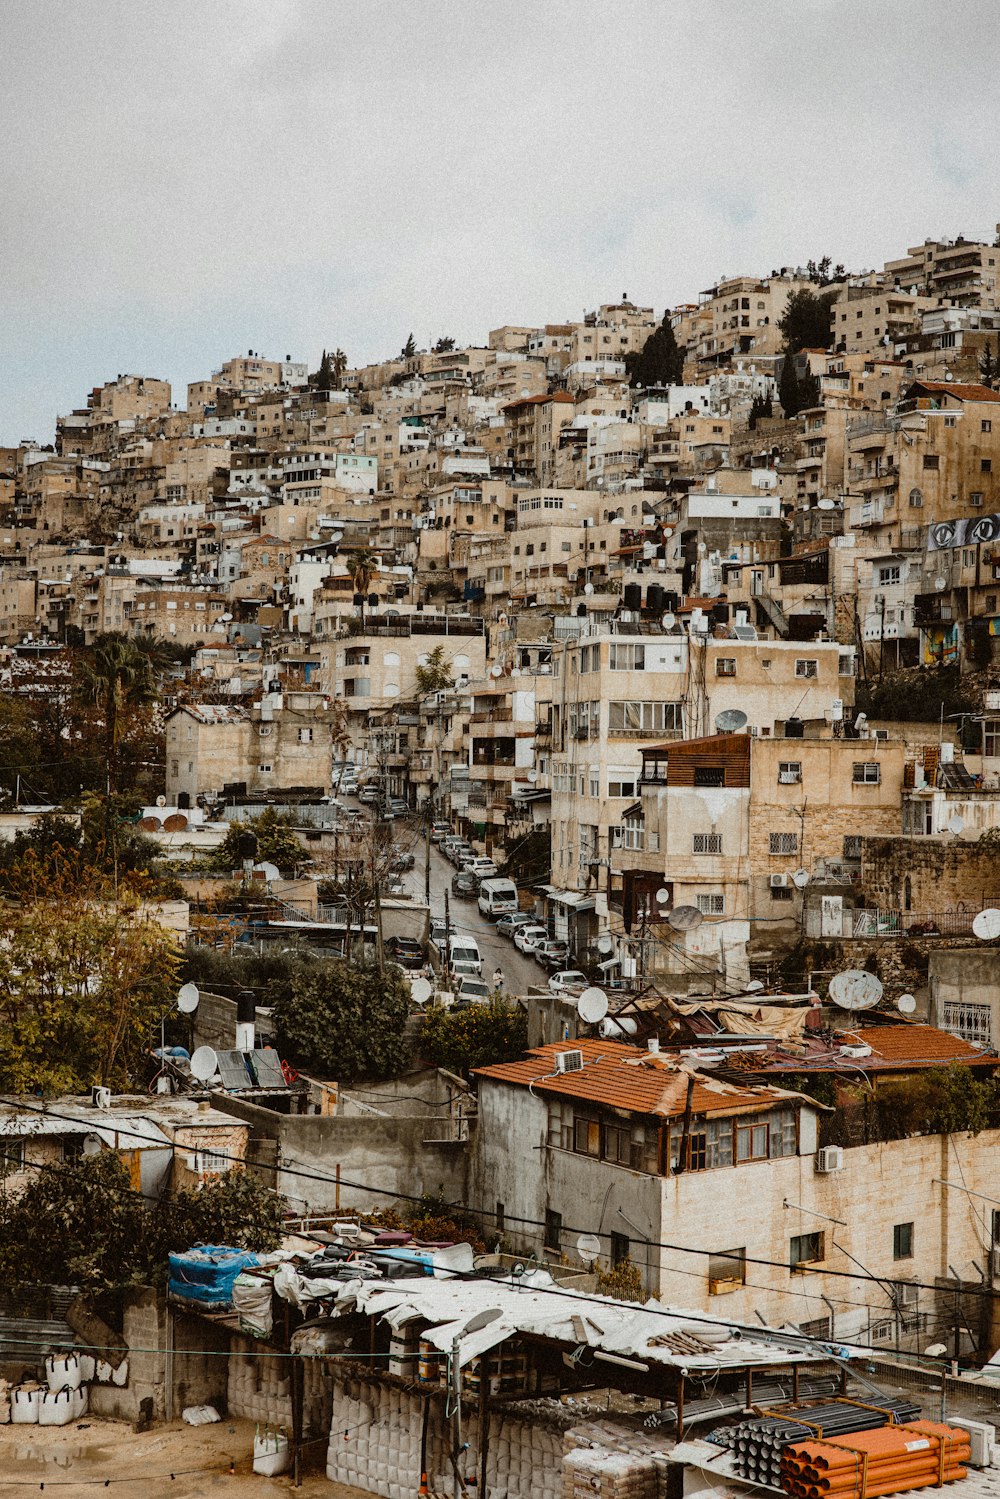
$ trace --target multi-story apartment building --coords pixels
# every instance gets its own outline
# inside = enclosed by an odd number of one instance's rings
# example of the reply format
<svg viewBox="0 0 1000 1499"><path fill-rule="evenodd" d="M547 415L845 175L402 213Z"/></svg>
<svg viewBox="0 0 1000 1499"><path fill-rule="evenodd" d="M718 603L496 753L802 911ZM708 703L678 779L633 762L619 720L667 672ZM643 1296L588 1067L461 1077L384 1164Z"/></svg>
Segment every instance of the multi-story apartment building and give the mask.
<svg viewBox="0 0 1000 1499"><path fill-rule="evenodd" d="M184 704L168 715L166 722L166 793L178 806L193 806L199 797L218 797L227 786L242 786L245 791L274 794L308 787L323 795L330 788L333 757L332 730L338 718L327 697L315 691L267 692L252 707Z"/></svg>
<svg viewBox="0 0 1000 1499"><path fill-rule="evenodd" d="M1000 261L1000 225L997 225L997 242L968 241L961 236L952 241L927 240L921 245L909 248L905 257L885 263L885 272L903 289L953 305L992 308L997 306L997 268Z"/></svg>

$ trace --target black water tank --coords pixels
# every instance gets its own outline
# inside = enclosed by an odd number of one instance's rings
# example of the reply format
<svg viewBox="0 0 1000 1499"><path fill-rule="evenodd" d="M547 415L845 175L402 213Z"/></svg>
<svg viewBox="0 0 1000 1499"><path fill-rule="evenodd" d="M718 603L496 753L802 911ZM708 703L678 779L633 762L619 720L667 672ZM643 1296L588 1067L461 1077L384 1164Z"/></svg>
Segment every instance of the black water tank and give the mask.
<svg viewBox="0 0 1000 1499"><path fill-rule="evenodd" d="M625 585L624 592L624 602L625 608L631 611L638 611L641 609L642 597L642 590L639 584L633 583Z"/></svg>
<svg viewBox="0 0 1000 1499"><path fill-rule="evenodd" d="M666 590L664 594L664 605L667 610L674 612L678 609L680 601L680 595L674 590Z"/></svg>
<svg viewBox="0 0 1000 1499"><path fill-rule="evenodd" d="M255 1024L256 1018L256 997L254 991L248 990L241 990L237 998L237 1024Z"/></svg>
<svg viewBox="0 0 1000 1499"><path fill-rule="evenodd" d="M577 606L576 613L577 617L586 617L588 613L587 604L581 603Z"/></svg>
<svg viewBox="0 0 1000 1499"><path fill-rule="evenodd" d="M726 624L729 619L729 605L726 603L718 603L712 606L710 613L711 620L716 624Z"/></svg>
<svg viewBox="0 0 1000 1499"><path fill-rule="evenodd" d="M646 592L646 608L658 615L662 614L664 607L664 590L659 583L648 585Z"/></svg>
<svg viewBox="0 0 1000 1499"><path fill-rule="evenodd" d="M244 831L239 834L237 846L241 861L251 861L256 860L258 848L258 841L256 835L251 831Z"/></svg>

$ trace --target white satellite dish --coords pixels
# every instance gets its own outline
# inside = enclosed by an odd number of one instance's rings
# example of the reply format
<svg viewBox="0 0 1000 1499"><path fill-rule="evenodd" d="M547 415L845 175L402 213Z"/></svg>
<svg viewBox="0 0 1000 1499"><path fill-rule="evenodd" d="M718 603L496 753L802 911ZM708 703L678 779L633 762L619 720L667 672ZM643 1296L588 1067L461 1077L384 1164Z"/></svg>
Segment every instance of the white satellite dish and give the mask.
<svg viewBox="0 0 1000 1499"><path fill-rule="evenodd" d="M947 1344L939 1343L933 1343L924 1350L924 1357L940 1358L945 1356L948 1352Z"/></svg>
<svg viewBox="0 0 1000 1499"><path fill-rule="evenodd" d="M748 721L748 714L742 710L733 708L719 713L715 719L715 728L719 734L730 734L738 732L745 727Z"/></svg>
<svg viewBox="0 0 1000 1499"><path fill-rule="evenodd" d="M904 993L897 998L896 1006L899 1011L905 1014L910 1014L914 1012L916 1008L916 999L912 994Z"/></svg>
<svg viewBox="0 0 1000 1499"><path fill-rule="evenodd" d="M827 511L831 510L835 508L835 501L828 498L823 498L817 501L817 508Z"/></svg>
<svg viewBox="0 0 1000 1499"><path fill-rule="evenodd" d="M215 1050L209 1046L200 1046L195 1051L191 1059L190 1065L193 1076L200 1081L207 1082L215 1075L218 1069L218 1062Z"/></svg>
<svg viewBox="0 0 1000 1499"><path fill-rule="evenodd" d="M745 992L750 993L756 993L761 991L765 986L761 980L751 980L745 987Z"/></svg>
<svg viewBox="0 0 1000 1499"><path fill-rule="evenodd" d="M977 914L973 921L972 926L973 933L982 940L991 940L1000 936L1000 910L993 908L985 908Z"/></svg>
<svg viewBox="0 0 1000 1499"><path fill-rule="evenodd" d="M177 995L177 1007L180 1012L187 1014L193 1013L197 1009L200 999L200 993L198 987L194 983L190 982L183 985Z"/></svg>
<svg viewBox="0 0 1000 1499"><path fill-rule="evenodd" d="M667 904L671 899L670 891L664 887L660 887L655 893L655 898L658 904L663 905Z"/></svg>
<svg viewBox="0 0 1000 1499"><path fill-rule="evenodd" d="M433 987L429 980L421 976L414 979L411 984L411 996L415 1003L423 1005L430 999L433 992Z"/></svg>
<svg viewBox="0 0 1000 1499"><path fill-rule="evenodd" d="M804 869L799 869L793 873L792 878L793 884L799 889L803 889L809 882L810 877L808 871Z"/></svg>
<svg viewBox="0 0 1000 1499"><path fill-rule="evenodd" d="M676 931L683 932L696 929L702 924L703 914L697 907L689 905L682 905L672 909L667 918L668 925Z"/></svg>
<svg viewBox="0 0 1000 1499"><path fill-rule="evenodd" d="M343 532L339 530L336 530L331 533L330 540L332 543L336 544L343 540Z"/></svg>
<svg viewBox="0 0 1000 1499"><path fill-rule="evenodd" d="M594 986L584 990L577 1001L577 1012L580 1019L589 1024L597 1024L606 1016L608 1009L608 1001L606 993L600 987Z"/></svg>
<svg viewBox="0 0 1000 1499"><path fill-rule="evenodd" d="M532 784L536 783L538 778L538 771L532 769L527 772L526 777L527 781Z"/></svg>
<svg viewBox="0 0 1000 1499"><path fill-rule="evenodd" d="M593 1259L601 1254L601 1242L598 1236L591 1234L581 1234L576 1242L576 1248L581 1257L585 1259Z"/></svg>
<svg viewBox="0 0 1000 1499"><path fill-rule="evenodd" d="M166 799L165 795L160 794L156 799L156 804L158 807L162 807L166 805Z"/></svg>
<svg viewBox="0 0 1000 1499"><path fill-rule="evenodd" d="M233 617L231 613L223 613L220 617L221 622L232 622Z"/></svg>
<svg viewBox="0 0 1000 1499"><path fill-rule="evenodd" d="M502 676L503 672L502 668L499 664L495 664L490 669L490 675L494 678L498 678Z"/></svg>
<svg viewBox="0 0 1000 1499"><path fill-rule="evenodd" d="M613 939L610 934L604 933L598 939L597 943L598 951L604 954L610 953L613 949L614 944Z"/></svg>
<svg viewBox="0 0 1000 1499"><path fill-rule="evenodd" d="M942 577L937 577L934 582L934 586L937 591L943 591L947 586L947 580Z"/></svg>
<svg viewBox="0 0 1000 1499"><path fill-rule="evenodd" d="M594 585L589 582L584 585L584 594L591 597L595 591Z"/></svg>
<svg viewBox="0 0 1000 1499"><path fill-rule="evenodd" d="M881 999L883 991L882 984L875 975L864 970L845 970L835 975L831 980L829 986L829 999L840 1007L849 1010L864 1010L872 1007Z"/></svg>
<svg viewBox="0 0 1000 1499"><path fill-rule="evenodd" d="M964 819L960 815L956 814L949 819L948 826L949 831L956 836L960 835L964 831L965 825Z"/></svg>
<svg viewBox="0 0 1000 1499"><path fill-rule="evenodd" d="M676 618L673 612L669 611L663 615L661 620L662 628L666 631L672 631L676 623Z"/></svg>
<svg viewBox="0 0 1000 1499"><path fill-rule="evenodd" d="M256 866L257 871L260 872L268 883L280 879L280 871L276 865L271 862L262 862Z"/></svg>

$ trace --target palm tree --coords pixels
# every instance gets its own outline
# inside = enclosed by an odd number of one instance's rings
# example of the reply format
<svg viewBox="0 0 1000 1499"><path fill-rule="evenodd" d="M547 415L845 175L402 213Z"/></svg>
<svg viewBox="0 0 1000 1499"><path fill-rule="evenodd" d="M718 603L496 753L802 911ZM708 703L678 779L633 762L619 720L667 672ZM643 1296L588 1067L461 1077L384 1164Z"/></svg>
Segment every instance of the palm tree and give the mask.
<svg viewBox="0 0 1000 1499"><path fill-rule="evenodd" d="M104 722L104 751L107 770L107 793L109 797L117 793L118 785L118 752L128 709L150 706L157 698L155 651L145 649L133 639L120 633L109 633L100 637L93 648L91 659L81 664L81 695L102 713Z"/></svg>
<svg viewBox="0 0 1000 1499"><path fill-rule="evenodd" d="M378 566L378 559L374 553L367 549L362 549L351 554L348 559L349 574L356 594L360 595L362 600L360 608L362 627L364 623L364 601Z"/></svg>

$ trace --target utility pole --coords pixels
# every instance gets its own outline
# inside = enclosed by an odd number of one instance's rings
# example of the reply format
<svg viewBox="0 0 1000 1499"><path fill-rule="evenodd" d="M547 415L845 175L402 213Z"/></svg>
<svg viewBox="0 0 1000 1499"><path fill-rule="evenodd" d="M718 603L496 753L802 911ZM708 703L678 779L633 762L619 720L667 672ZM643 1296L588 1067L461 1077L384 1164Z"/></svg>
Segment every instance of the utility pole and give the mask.
<svg viewBox="0 0 1000 1499"><path fill-rule="evenodd" d="M445 943L444 956L444 966L446 976L450 976L451 963L450 958L450 936L451 932L450 913L449 893L446 887L444 894L444 924L445 928L444 939Z"/></svg>

